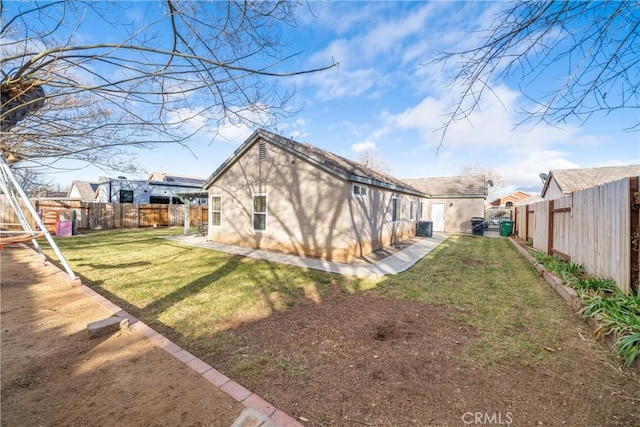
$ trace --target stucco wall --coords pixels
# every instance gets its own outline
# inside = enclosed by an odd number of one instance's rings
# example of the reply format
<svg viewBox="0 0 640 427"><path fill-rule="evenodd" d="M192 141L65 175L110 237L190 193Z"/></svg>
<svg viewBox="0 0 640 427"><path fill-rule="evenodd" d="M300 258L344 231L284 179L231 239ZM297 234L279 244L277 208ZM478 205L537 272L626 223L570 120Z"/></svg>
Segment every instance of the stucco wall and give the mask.
<svg viewBox="0 0 640 427"><path fill-rule="evenodd" d="M472 229L471 224L471 217L484 217L484 200L480 198L455 198L437 199L428 199L427 206L427 216L428 220L432 220L432 212L431 207L433 203L440 203L445 205L445 232L451 233L456 232L471 233Z"/></svg>
<svg viewBox="0 0 640 427"><path fill-rule="evenodd" d="M390 211L392 192L370 188L366 199L352 197L352 183L338 178L298 157L266 142L266 159L260 160L258 143L254 144L221 175L209 189L209 196L221 195L221 226L209 225L209 239L213 241L343 261L350 261L355 257L364 255L392 241L413 234L414 222L407 219L392 224ZM268 206L267 227L265 231L253 230L253 195L266 194ZM402 197L402 203L409 218L409 197Z"/></svg>

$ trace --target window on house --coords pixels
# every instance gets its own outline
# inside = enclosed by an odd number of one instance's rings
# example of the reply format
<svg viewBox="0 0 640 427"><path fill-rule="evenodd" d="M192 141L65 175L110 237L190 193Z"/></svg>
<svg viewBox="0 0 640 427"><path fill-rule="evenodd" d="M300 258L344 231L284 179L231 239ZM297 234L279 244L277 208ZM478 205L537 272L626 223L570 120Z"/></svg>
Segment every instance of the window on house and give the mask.
<svg viewBox="0 0 640 427"><path fill-rule="evenodd" d="M416 206L416 202L412 200L410 202L410 219L413 220L416 218L416 211L415 213Z"/></svg>
<svg viewBox="0 0 640 427"><path fill-rule="evenodd" d="M368 188L364 186L353 184L352 189L352 194L356 197L362 197L362 198L366 197L368 192Z"/></svg>
<svg viewBox="0 0 640 427"><path fill-rule="evenodd" d="M152 204L170 204L170 199L169 197L161 196L150 196L149 199L149 203Z"/></svg>
<svg viewBox="0 0 640 427"><path fill-rule="evenodd" d="M259 159L261 160L265 160L266 158L266 145L264 142L260 142L259 145Z"/></svg>
<svg viewBox="0 0 640 427"><path fill-rule="evenodd" d="M401 199L397 198L398 197L393 197L391 201L392 203L392 207L391 205L392 211L392 221L394 222L399 221L401 212L400 213L401 207Z"/></svg>
<svg viewBox="0 0 640 427"><path fill-rule="evenodd" d="M426 218L426 202L422 201L424 202L420 202L419 219L423 220L424 219Z"/></svg>
<svg viewBox="0 0 640 427"><path fill-rule="evenodd" d="M119 195L119 199L120 203L133 203L134 199L133 190L120 190Z"/></svg>
<svg viewBox="0 0 640 427"><path fill-rule="evenodd" d="M266 230L267 222L267 195L253 195L253 229L258 231L262 231Z"/></svg>
<svg viewBox="0 0 640 427"><path fill-rule="evenodd" d="M221 226L221 196L212 196L211 199L210 211L211 213L211 226Z"/></svg>

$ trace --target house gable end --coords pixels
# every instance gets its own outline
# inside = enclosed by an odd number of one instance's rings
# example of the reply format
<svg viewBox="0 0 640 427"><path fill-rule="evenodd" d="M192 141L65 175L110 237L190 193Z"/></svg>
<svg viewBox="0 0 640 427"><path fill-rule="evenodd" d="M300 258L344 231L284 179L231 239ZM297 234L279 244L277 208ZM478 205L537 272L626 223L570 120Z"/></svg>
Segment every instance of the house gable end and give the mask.
<svg viewBox="0 0 640 427"><path fill-rule="evenodd" d="M329 174L346 181L357 182L417 196L424 198L425 194L395 178L367 169L355 162L308 144L299 143L259 128L205 181L204 188L208 189L237 161L255 144L259 141L263 141L278 147L287 152Z"/></svg>

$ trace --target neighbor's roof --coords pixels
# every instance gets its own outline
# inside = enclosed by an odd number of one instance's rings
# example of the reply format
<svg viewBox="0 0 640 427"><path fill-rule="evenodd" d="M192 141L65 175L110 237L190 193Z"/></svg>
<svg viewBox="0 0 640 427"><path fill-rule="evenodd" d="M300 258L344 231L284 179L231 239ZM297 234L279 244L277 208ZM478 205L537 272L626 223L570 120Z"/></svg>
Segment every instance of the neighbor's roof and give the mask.
<svg viewBox="0 0 640 427"><path fill-rule="evenodd" d="M434 198L475 198L479 197L486 198L487 194L487 186L484 175L471 175L467 176L439 177L406 179L403 181Z"/></svg>
<svg viewBox="0 0 640 427"><path fill-rule="evenodd" d="M562 192L567 194L615 181L632 176L640 176L640 165L632 165L628 166L620 166L592 168L555 170L551 170L542 190L542 198L545 195L552 177L554 178Z"/></svg>
<svg viewBox="0 0 640 427"><path fill-rule="evenodd" d="M515 192L508 194L507 194L488 203L486 204L497 206L501 204L504 199L511 198L515 199L519 202L526 200L534 196L526 192L520 190L516 190Z"/></svg>
<svg viewBox="0 0 640 427"><path fill-rule="evenodd" d="M177 184L196 185L201 186L205 183L205 178L182 175L163 173L165 172L153 172L148 176L148 180L150 181L173 182Z"/></svg>
<svg viewBox="0 0 640 427"><path fill-rule="evenodd" d="M75 185L75 189L76 187L80 196L81 200L85 201L94 200L95 198L95 192L100 184L87 181L72 181L72 187L67 195L69 198L71 190Z"/></svg>
<svg viewBox="0 0 640 427"><path fill-rule="evenodd" d="M422 192L403 181L389 175L368 168L357 162L305 143L301 143L262 129L258 129L207 179L204 185L205 189L211 186L216 179L220 176L251 146L259 139L269 142L292 154L302 158L328 172L345 180L362 183L420 196L425 196Z"/></svg>

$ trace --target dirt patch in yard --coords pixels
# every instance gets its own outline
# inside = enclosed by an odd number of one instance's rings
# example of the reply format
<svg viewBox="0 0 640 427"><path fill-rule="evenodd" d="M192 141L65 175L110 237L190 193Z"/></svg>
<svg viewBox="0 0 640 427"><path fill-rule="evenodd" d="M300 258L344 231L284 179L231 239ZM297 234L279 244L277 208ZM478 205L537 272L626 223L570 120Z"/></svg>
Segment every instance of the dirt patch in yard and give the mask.
<svg viewBox="0 0 640 427"><path fill-rule="evenodd" d="M160 425L217 426L230 426L244 407L222 392L172 356L154 346L142 335L132 330L125 330L108 337L87 340L86 327L88 323L109 317L111 313L65 282L65 276L52 268L45 268L33 250L24 248L5 248L0 253L1 279L1 400L2 426L72 425L77 426L156 426Z"/></svg>
<svg viewBox="0 0 640 427"><path fill-rule="evenodd" d="M325 299L321 305L308 300L285 312L225 333L230 344L209 355L217 366L293 416L312 426L454 426L475 424L479 415L485 424L518 425L625 426L640 425L640 384L633 373L623 373L608 363L605 350L597 341L583 341L578 332L588 337L588 330L577 320L572 323L574 334L560 342L552 343L552 360L538 366L522 366L516 362L508 366L484 366L465 356L464 349L480 338L471 326L452 319L456 313L450 310L409 301L394 300L372 294L361 294L354 296L335 296Z"/></svg>
<svg viewBox="0 0 640 427"><path fill-rule="evenodd" d="M544 342L549 358L529 365L502 357L499 365L473 359L471 350L487 337L459 319L473 314L470 307L449 308L384 297L379 291L352 295L338 288L317 302L301 296L293 307L258 321L242 324L204 340L217 345L187 349L297 419L305 426L462 426L469 425L640 426L640 382L636 373L621 368L610 356L607 348L590 337L592 331L580 320L572 317L570 309L556 327L562 332L555 341ZM33 251L8 249L1 252L2 280L2 425L183 425L230 426L243 408L185 366L131 330L89 342L84 335L86 324L111 314L36 262ZM523 319L514 318L514 330L525 334L529 328ZM468 257L459 266L479 265L478 257Z"/></svg>

